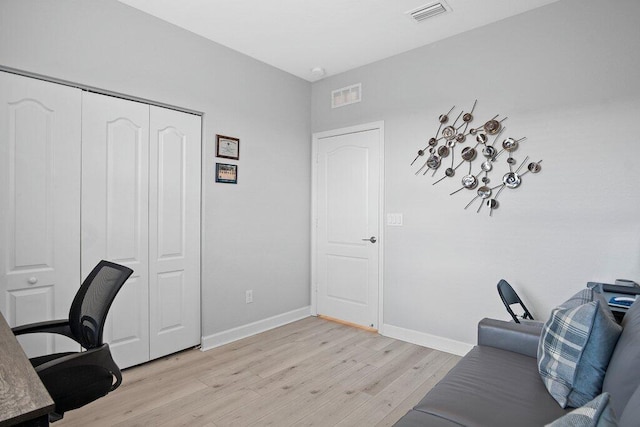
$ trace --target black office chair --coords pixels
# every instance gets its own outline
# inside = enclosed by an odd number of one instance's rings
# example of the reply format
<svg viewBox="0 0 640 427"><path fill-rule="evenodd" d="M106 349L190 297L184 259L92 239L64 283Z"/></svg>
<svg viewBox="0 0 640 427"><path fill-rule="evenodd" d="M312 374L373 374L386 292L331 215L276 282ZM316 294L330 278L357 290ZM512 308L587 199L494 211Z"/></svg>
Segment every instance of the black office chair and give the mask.
<svg viewBox="0 0 640 427"><path fill-rule="evenodd" d="M68 319L41 322L12 328L15 335L34 333L52 333L64 335L79 343L87 351L51 354L30 359L35 369L55 403L55 412L49 415L50 421L56 421L62 418L65 412L85 405L113 391L121 384L122 378L120 370L113 360L108 344L102 342L103 330L108 311L119 290L134 270L105 260L99 262L82 284L72 303Z"/></svg>
<svg viewBox="0 0 640 427"><path fill-rule="evenodd" d="M518 317L522 319L535 320L531 314L522 301L518 295L511 286L506 280L502 279L497 285L498 292L508 312L516 323L521 323ZM521 316L516 315L510 306L515 304L519 304L524 312Z"/></svg>

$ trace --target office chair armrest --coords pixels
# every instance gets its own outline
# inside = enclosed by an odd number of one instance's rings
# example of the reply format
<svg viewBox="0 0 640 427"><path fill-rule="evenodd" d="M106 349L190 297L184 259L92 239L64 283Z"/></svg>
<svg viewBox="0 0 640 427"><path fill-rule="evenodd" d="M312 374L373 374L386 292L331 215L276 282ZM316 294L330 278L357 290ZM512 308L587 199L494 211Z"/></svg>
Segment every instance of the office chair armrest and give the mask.
<svg viewBox="0 0 640 427"><path fill-rule="evenodd" d="M486 318L478 322L478 345L488 346L510 351L532 357L537 357L537 352L538 342L541 334L543 322L536 322L518 323Z"/></svg>
<svg viewBox="0 0 640 427"><path fill-rule="evenodd" d="M110 352L109 346L105 343L99 347L81 352L68 354L64 356L51 360L35 367L36 372L40 375L44 373L52 373L60 370L83 366L92 365L100 367L105 369L115 377L116 382L112 384L110 391L112 391L119 387L122 382L122 376L119 368L114 361Z"/></svg>
<svg viewBox="0 0 640 427"><path fill-rule="evenodd" d="M19 326L12 328L12 332L17 336L18 335L33 333L53 333L63 335L75 340L70 328L68 320L64 319L65 320L56 320L40 322Z"/></svg>

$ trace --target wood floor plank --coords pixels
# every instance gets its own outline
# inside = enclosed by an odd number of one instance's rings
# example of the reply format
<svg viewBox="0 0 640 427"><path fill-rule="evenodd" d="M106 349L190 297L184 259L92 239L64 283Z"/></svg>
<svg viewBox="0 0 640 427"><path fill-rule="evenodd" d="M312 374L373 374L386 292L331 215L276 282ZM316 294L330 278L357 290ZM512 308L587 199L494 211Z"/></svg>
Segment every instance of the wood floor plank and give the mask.
<svg viewBox="0 0 640 427"><path fill-rule="evenodd" d="M114 392L83 408L68 412L56 427L79 426L206 426L210 427L245 426L391 426L420 400L460 358L455 356L314 317L311 317L204 352L192 349L123 371L123 385Z"/></svg>
<svg viewBox="0 0 640 427"><path fill-rule="evenodd" d="M269 366L268 361L278 360L284 355L288 355L290 351L300 349L297 343L309 340L330 330L335 327L329 321L314 328L304 329L301 331L290 331L279 336L273 333L269 335L268 339L258 340L252 337L244 339L252 343L242 346L235 346L229 350L224 349L226 346L211 350L215 352L210 357L216 361L215 365L217 369L234 369L238 370L251 369L258 372L261 366Z"/></svg>
<svg viewBox="0 0 640 427"><path fill-rule="evenodd" d="M285 412L288 405L302 396L318 394L332 385L338 384L354 372L361 372L354 378L358 379L376 367L359 363L352 359L342 359L329 365L319 373L313 372L305 372L292 378L286 377L277 379L257 390L263 398L235 411L227 416L214 422L224 425L237 425L246 426L259 424L258 420L264 416L273 412Z"/></svg>
<svg viewBox="0 0 640 427"><path fill-rule="evenodd" d="M367 340L361 344L361 346L375 350L382 350L382 349L395 341L394 339L380 335L374 334L370 334Z"/></svg>
<svg viewBox="0 0 640 427"><path fill-rule="evenodd" d="M442 379L451 368L457 364L461 357L450 355L449 356L448 360L430 376L426 380L391 411L378 423L377 422L376 427L388 427L393 425L404 415L418 403L434 385Z"/></svg>
<svg viewBox="0 0 640 427"><path fill-rule="evenodd" d="M65 425L82 427L98 425L109 426L120 423L150 410L164 405L207 387L192 377L173 384L165 384L161 387L155 388L142 387L134 393L112 393L101 399L99 406L95 404L86 406L87 411L78 410L67 413L64 418Z"/></svg>
<svg viewBox="0 0 640 427"><path fill-rule="evenodd" d="M165 405L153 409L114 425L120 427L148 426L173 425L179 424L187 420L195 420L199 423L208 421L207 416L214 413L218 416L226 411L230 412L243 403L260 397L257 393L246 389L234 390L227 390L223 392L219 389L206 388Z"/></svg>
<svg viewBox="0 0 640 427"><path fill-rule="evenodd" d="M374 351L374 354L365 361L368 363L380 367L387 363L404 352L409 350L414 346L409 343L396 340L391 343L380 350Z"/></svg>
<svg viewBox="0 0 640 427"><path fill-rule="evenodd" d="M206 360L204 353L199 351L193 351L189 349L155 360L154 363L147 363L126 369L122 373L123 377L122 390L135 384L139 381L153 376L158 372L167 372L176 369L183 369L193 363L198 363L202 360Z"/></svg>
<svg viewBox="0 0 640 427"><path fill-rule="evenodd" d="M321 381L317 381L307 390L298 394L297 398L293 400L277 411L273 411L265 416L257 420L257 424L263 426L286 426L297 425L299 420L323 407L329 401L337 396L343 396L348 393L346 388L353 383L362 377L367 375L376 368L371 365L359 364L337 375L333 376L331 380Z"/></svg>
<svg viewBox="0 0 640 427"><path fill-rule="evenodd" d="M198 379L212 389L224 389L228 391L231 388L235 389L244 387L248 387L262 380L262 378L256 375L247 369L232 369L222 369L218 372L212 373Z"/></svg>
<svg viewBox="0 0 640 427"><path fill-rule="evenodd" d="M336 327L329 330L310 339L296 342L290 347L285 350L287 353L283 359L281 352L275 352L262 360L258 363L252 365L250 369L259 376L266 378L282 370L299 363L316 355L325 349L333 347L347 340L356 334L359 330L341 325L336 325Z"/></svg>
<svg viewBox="0 0 640 427"><path fill-rule="evenodd" d="M196 409L182 414L179 417L166 419L161 423L156 425L169 426L184 426L217 425L213 420L222 416L261 398L261 396L250 390L242 389L210 402L205 402ZM154 424L146 424L148 426Z"/></svg>
<svg viewBox="0 0 640 427"><path fill-rule="evenodd" d="M383 419L395 408L401 403L416 389L421 385L423 377L430 377L449 361L450 356L443 353L435 352L431 352L404 372L366 403L353 412L346 418L336 425L343 427L348 426L375 425Z"/></svg>
<svg viewBox="0 0 640 427"><path fill-rule="evenodd" d="M348 390L327 400L324 405L295 423L296 426L333 426L349 416L352 412L371 399L371 396L365 393Z"/></svg>
<svg viewBox="0 0 640 427"><path fill-rule="evenodd" d="M325 349L324 351L306 359L297 364L289 366L267 378L266 378L251 387L262 394L269 394L277 391L280 387L290 389L297 384L305 382L309 379L324 379L329 377L329 375L335 375L348 368L361 362L372 354L372 350L360 348L354 345L341 345Z"/></svg>
<svg viewBox="0 0 640 427"><path fill-rule="evenodd" d="M428 355L433 350L422 347L414 346L391 360L386 364L376 370L373 375L362 378L355 386L355 390L364 392L374 397L403 373L409 369L420 360Z"/></svg>

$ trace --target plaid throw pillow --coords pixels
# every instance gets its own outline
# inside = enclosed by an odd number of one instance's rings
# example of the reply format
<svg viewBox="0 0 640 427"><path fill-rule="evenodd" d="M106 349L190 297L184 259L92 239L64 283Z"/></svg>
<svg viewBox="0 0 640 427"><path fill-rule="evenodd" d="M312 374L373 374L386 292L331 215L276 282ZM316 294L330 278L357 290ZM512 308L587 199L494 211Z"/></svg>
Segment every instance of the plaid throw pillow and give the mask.
<svg viewBox="0 0 640 427"><path fill-rule="evenodd" d="M583 305L567 304L554 309L549 320L544 325L538 348L538 368L545 386L561 407L580 407L600 394L605 372L622 328L614 321L609 309L601 299L597 298Z"/></svg>
<svg viewBox="0 0 640 427"><path fill-rule="evenodd" d="M618 425L610 403L610 397L608 393L603 393L582 407L578 408L547 425L544 427L615 427Z"/></svg>
<svg viewBox="0 0 640 427"><path fill-rule="evenodd" d="M574 308L585 304L594 301L596 295L593 290L589 288L585 288L577 293L571 297L566 301L560 305L560 307L567 308Z"/></svg>

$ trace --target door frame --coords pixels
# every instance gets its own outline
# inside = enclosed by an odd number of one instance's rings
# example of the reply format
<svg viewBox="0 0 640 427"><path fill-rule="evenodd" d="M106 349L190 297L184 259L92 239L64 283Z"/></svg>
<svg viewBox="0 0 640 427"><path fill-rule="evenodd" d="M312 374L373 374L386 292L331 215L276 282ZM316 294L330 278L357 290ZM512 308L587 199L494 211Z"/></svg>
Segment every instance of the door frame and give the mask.
<svg viewBox="0 0 640 427"><path fill-rule="evenodd" d="M312 134L312 149L311 168L312 172L311 191L311 246L310 250L311 260L311 273L310 284L311 306L310 311L312 316L317 316L317 293L318 289L317 262L317 228L318 222L317 205L318 165L320 140L324 138L373 130L379 130L379 177L378 188L379 202L378 213L379 217L378 228L378 299L378 333L382 334L383 322L383 305L384 253L384 246L385 242L384 235L385 224L384 217L384 141L385 137L384 128L384 121L377 121Z"/></svg>

